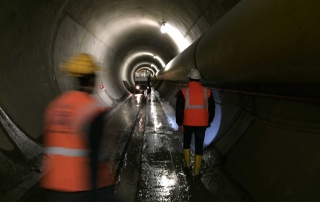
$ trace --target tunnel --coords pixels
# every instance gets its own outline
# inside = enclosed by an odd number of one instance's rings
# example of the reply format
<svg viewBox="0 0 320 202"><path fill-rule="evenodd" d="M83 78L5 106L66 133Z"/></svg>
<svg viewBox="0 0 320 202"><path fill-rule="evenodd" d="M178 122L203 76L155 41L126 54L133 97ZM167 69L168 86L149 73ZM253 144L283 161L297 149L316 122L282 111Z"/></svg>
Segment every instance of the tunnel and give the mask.
<svg viewBox="0 0 320 202"><path fill-rule="evenodd" d="M318 10L320 2L315 0L300 1L296 0L174 0L36 0L30 1L2 0L0 18L1 53L0 60L0 165L0 201L17 201L38 179L29 180L28 176L41 173L38 157L42 155L43 116L48 103L55 97L76 87L76 81L61 70L61 64L75 54L82 52L92 54L101 68L94 92L95 97L113 110L119 109L128 98L134 96L134 73L145 69L151 72L153 89L174 109L177 91L188 83L188 72L194 68L199 70L202 76L201 83L211 89L216 104L215 117L206 134L204 149L214 148L221 156L221 164L230 178L249 196L250 200L259 202L282 201L320 201L320 194L318 188L320 181L320 104L320 14ZM240 198L225 201L248 201Z"/></svg>

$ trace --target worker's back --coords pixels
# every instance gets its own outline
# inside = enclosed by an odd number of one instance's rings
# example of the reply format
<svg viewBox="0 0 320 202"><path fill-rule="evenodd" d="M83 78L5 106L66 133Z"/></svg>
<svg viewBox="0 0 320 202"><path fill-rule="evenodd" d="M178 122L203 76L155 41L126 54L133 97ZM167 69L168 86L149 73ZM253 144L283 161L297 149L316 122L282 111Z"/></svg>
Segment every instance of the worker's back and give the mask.
<svg viewBox="0 0 320 202"><path fill-rule="evenodd" d="M90 111L95 102L87 93L76 91L72 91L64 94L53 101L49 106L46 112L45 119L46 122L44 140L45 152L48 156L51 162L45 161L45 168L47 173L41 181L41 186L52 190L67 191L81 191L90 189L90 173L89 160L88 156L90 151L88 139L83 130L85 124L89 124L87 119L95 112Z"/></svg>

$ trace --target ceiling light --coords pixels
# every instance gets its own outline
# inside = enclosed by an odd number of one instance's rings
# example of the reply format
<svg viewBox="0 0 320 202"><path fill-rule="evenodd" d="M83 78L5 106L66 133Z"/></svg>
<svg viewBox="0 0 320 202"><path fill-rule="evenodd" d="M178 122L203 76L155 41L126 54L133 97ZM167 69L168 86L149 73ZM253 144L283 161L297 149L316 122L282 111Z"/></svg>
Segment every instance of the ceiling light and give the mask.
<svg viewBox="0 0 320 202"><path fill-rule="evenodd" d="M163 21L161 24L161 28L160 29L161 33L166 33L166 22Z"/></svg>

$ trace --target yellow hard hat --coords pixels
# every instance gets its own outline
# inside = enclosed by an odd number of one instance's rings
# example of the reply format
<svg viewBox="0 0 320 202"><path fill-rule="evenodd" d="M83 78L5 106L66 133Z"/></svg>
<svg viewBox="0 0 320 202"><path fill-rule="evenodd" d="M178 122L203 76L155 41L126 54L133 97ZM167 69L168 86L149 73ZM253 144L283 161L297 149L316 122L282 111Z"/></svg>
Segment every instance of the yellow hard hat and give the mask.
<svg viewBox="0 0 320 202"><path fill-rule="evenodd" d="M61 67L64 71L65 71L70 75L76 77L82 77L89 74L93 74L100 69L95 63L93 56L89 54L85 53L81 53L73 57L67 62L62 64Z"/></svg>

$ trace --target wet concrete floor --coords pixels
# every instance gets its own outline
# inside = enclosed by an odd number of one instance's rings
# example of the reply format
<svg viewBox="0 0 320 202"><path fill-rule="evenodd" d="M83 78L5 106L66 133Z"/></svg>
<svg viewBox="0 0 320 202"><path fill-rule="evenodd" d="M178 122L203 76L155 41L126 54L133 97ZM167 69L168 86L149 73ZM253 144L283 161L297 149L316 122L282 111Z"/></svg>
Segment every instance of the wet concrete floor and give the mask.
<svg viewBox="0 0 320 202"><path fill-rule="evenodd" d="M116 195L120 201L133 202L154 202L158 201L164 202L168 201L181 202L203 201L204 202L224 202L251 201L249 196L244 192L238 184L234 182L223 168L221 158L217 150L213 147L209 147L205 149L204 153L200 178L193 178L192 171L186 172L183 169L184 161L183 156L182 141L183 135L177 132L177 127L175 123L175 113L173 109L166 100L162 99L157 91L152 90L151 94L146 97L139 95L134 95L127 100L110 115L107 121L107 126L105 132L104 151L101 158L105 160L110 160L114 162L118 178L116 186ZM45 193L36 185L29 189L26 193L18 202L37 201ZM191 156L191 165L193 165L193 156Z"/></svg>
<svg viewBox="0 0 320 202"><path fill-rule="evenodd" d="M210 201L214 197L203 185L200 180L193 179L192 172L186 173L183 170L184 160L183 162L182 136L177 130L174 117L167 116L163 108L168 104L161 102L161 99L157 93L153 91L151 95L151 99L147 105L146 110L146 117L143 148L142 155L141 172L138 187L136 201L142 202L151 201Z"/></svg>
<svg viewBox="0 0 320 202"><path fill-rule="evenodd" d="M119 178L117 186L116 193L122 201L134 201L141 202L158 201L165 202L169 201L180 202L202 202L223 202L228 201L232 202L243 201L252 201L240 186L235 182L231 178L223 168L222 161L218 151L213 146L205 149L204 153L200 178L194 178L192 171L187 172L183 170L184 163L183 150L182 145L183 135L177 132L177 126L175 122L175 111L166 100L162 99L157 91L152 91L148 98L142 100L141 107L131 141L128 143L129 147ZM193 166L193 154L190 161Z"/></svg>

